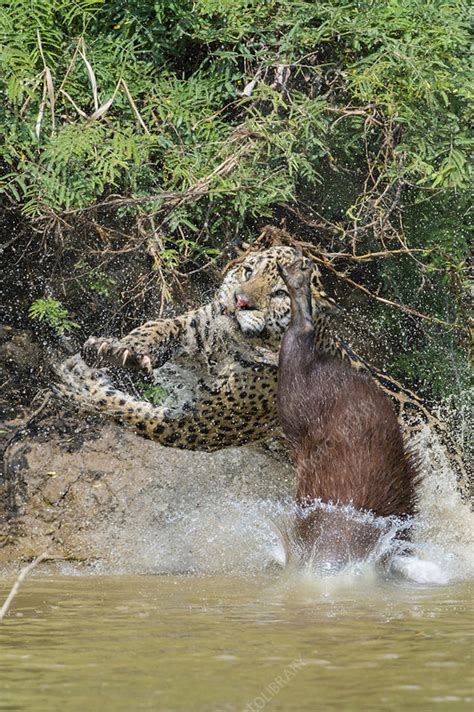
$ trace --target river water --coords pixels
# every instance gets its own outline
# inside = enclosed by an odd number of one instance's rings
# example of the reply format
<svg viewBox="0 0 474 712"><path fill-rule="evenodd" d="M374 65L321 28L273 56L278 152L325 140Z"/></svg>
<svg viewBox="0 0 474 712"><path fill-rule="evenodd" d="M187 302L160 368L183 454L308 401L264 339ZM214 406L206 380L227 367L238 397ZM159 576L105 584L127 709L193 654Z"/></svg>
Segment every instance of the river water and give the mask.
<svg viewBox="0 0 474 712"><path fill-rule="evenodd" d="M40 573L25 582L0 630L0 710L41 712L111 710L309 710L473 710L473 654L472 583L463 581L442 586L417 585L370 576L317 579L307 574L286 573L245 576L200 575L164 576L75 576L53 575L45 577ZM5 578L0 584L0 599L6 595L11 582Z"/></svg>
<svg viewBox="0 0 474 712"><path fill-rule="evenodd" d="M419 495L419 512L413 526L409 557L395 570L380 570L375 558L399 555L396 523L381 527L376 557L329 575L310 564L296 565L285 527L293 516L291 501L272 502L253 497L237 502L220 491L213 501L197 503L194 509L173 512L166 526L144 530L140 522L125 523L103 542L104 559L82 566L62 562L41 564L23 584L0 628L0 710L14 712L178 711L333 710L341 711L473 710L474 595L473 514L457 493L453 476L445 466L434 469L435 458L429 454ZM18 567L0 570L0 603L7 597Z"/></svg>

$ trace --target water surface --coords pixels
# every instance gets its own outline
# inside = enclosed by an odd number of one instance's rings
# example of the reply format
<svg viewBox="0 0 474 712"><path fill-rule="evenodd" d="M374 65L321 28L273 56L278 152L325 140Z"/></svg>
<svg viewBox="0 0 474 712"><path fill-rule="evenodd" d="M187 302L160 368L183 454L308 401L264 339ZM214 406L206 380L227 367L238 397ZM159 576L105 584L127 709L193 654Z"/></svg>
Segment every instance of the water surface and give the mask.
<svg viewBox="0 0 474 712"><path fill-rule="evenodd" d="M108 710L309 710L473 710L472 654L473 650L472 583L460 582L444 586L423 586L371 577L317 579L309 574L284 573L248 576L44 576L40 572L26 581L0 629L0 710L26 710L34 712ZM13 579L0 579L0 601L5 598Z"/></svg>
<svg viewBox="0 0 474 712"><path fill-rule="evenodd" d="M437 464L436 453L425 438L424 479L419 489L419 509L411 534L410 549L413 555L409 573L418 583L381 574L374 561L399 554L396 522L382 528L375 555L363 564L328 577L313 570L298 571L291 563L282 569L292 548L281 534L294 517L291 501L270 502L251 495L235 501L223 488L207 501L191 498L189 508L173 509L168 520L132 516L96 535L102 559L85 567L40 565L21 588L6 619L0 625L0 709L18 712L133 712L143 710L223 712L264 710L334 711L474 710L473 653L474 518L469 506L459 496L452 471ZM0 572L0 603L6 597L20 564Z"/></svg>

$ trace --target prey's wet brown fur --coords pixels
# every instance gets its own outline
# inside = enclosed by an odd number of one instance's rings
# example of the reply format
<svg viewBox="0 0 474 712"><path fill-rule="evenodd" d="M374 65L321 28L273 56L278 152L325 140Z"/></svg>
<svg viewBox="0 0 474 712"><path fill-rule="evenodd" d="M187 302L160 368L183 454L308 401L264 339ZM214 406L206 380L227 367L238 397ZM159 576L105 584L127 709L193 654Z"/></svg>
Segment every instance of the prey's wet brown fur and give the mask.
<svg viewBox="0 0 474 712"><path fill-rule="evenodd" d="M419 469L416 458L405 446L399 424L390 400L368 375L355 370L348 364L332 356L318 352L315 343L310 288L312 264L300 257L292 266L280 269L291 298L292 316L290 325L283 338L279 360L278 389L278 407L282 426L294 452L297 478L296 501L304 509L317 500L338 505L351 505L355 510L368 511L381 518L395 515L402 518L414 514ZM338 509L330 511L324 508L313 509L310 516L302 516L297 523L297 533L304 546L319 546L321 555L341 561L366 557L379 535L379 530L352 519Z"/></svg>

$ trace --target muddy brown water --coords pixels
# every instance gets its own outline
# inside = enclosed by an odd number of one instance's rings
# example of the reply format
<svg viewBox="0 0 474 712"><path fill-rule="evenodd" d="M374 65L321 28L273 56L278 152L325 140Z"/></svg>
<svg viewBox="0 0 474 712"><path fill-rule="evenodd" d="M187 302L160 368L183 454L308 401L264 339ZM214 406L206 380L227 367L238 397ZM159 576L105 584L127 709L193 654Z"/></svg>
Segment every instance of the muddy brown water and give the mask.
<svg viewBox="0 0 474 712"><path fill-rule="evenodd" d="M0 630L0 710L39 712L113 710L337 710L473 710L473 654L472 583L467 580L443 586L423 586L366 576L319 580L307 574L272 573L249 576L198 575L186 576L43 576L41 572L25 582ZM0 580L0 600L6 596L13 579Z"/></svg>
<svg viewBox="0 0 474 712"><path fill-rule="evenodd" d="M410 575L419 583L379 572L372 562L331 575L286 566L278 524L293 515L289 502L265 500L250 488L245 499L222 486L213 498L203 498L188 479L189 503L173 494L176 504L167 519L133 515L98 532L96 547L104 557L83 568L69 564L41 564L24 582L0 628L0 712L133 712L141 710L215 712L270 710L329 711L474 710L473 669L474 521L470 506L459 497L452 474L445 468L429 470L430 457L419 495L419 511L412 531ZM21 565L17 562L0 568L0 604L6 596ZM378 555L398 553L394 527L381 530ZM153 499L142 507L160 504Z"/></svg>

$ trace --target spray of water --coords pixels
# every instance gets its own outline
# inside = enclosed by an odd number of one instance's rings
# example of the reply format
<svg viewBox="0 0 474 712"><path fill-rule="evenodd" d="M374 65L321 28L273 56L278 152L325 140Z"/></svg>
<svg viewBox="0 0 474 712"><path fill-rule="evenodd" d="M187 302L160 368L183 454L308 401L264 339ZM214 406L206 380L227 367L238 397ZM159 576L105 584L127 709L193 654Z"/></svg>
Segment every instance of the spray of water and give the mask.
<svg viewBox="0 0 474 712"><path fill-rule="evenodd" d="M384 577L426 584L441 584L471 578L474 573L472 549L474 518L469 506L461 497L456 486L456 478L435 435L427 428L417 436L417 448L423 455L423 480L419 490L418 514L410 521L402 521L395 518L376 518L371 514L321 503L315 503L327 516L325 535L329 540L338 534L331 527L331 515L337 512L349 521L376 533L370 551L363 560L347 560L342 566L330 558L321 557L321 550L325 550L324 542L317 542L313 551L302 554L301 544L295 534L294 522L298 512L290 495L280 501L261 498L249 491L245 498L228 495L224 487L203 499L189 482L189 500L180 505L180 509L163 515L158 502L146 501L138 522L136 517L121 522L119 526L109 525L98 535L97 548L109 554L97 564L98 571L112 573L180 573L252 575L271 570L284 571L283 576L325 581L324 586L332 585L328 581L349 582ZM410 541L403 535L410 528Z"/></svg>

